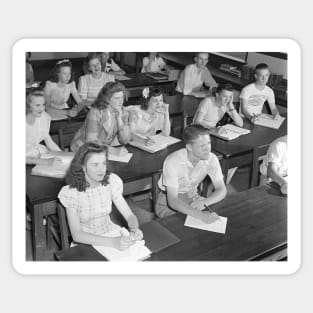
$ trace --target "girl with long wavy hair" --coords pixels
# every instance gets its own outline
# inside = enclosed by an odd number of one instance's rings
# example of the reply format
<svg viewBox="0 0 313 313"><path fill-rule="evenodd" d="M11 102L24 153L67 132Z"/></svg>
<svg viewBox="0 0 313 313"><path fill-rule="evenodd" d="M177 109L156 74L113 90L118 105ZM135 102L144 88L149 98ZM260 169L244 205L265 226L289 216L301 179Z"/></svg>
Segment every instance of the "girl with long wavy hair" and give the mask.
<svg viewBox="0 0 313 313"><path fill-rule="evenodd" d="M117 175L109 172L107 166L107 158L108 152L107 147L93 142L89 142L80 147L75 156L71 164L65 179L68 185L63 187L58 196L62 204L65 206L72 238L76 242L93 245L113 247L120 250L125 250L137 240L141 240L144 236L138 227L138 221L126 202L123 196L123 182ZM130 236L123 236L119 225L113 223L110 217L112 206L112 202L127 222L130 232Z"/></svg>

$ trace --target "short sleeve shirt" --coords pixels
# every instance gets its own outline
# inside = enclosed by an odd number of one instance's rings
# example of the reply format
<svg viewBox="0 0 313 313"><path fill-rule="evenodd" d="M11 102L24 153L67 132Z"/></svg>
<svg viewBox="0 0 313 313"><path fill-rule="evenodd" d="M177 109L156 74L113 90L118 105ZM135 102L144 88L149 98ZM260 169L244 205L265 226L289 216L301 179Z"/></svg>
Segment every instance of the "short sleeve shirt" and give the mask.
<svg viewBox="0 0 313 313"><path fill-rule="evenodd" d="M58 197L67 210L72 210L76 212L79 218L82 231L97 235L101 235L113 231L118 226L113 223L110 218L110 214L112 209L112 203L122 195L123 189L123 184L121 179L114 173L110 174L109 183L105 186L102 185L95 188L87 188L86 191L80 192L76 188L72 188L68 185L63 187L59 193Z"/></svg>
<svg viewBox="0 0 313 313"><path fill-rule="evenodd" d="M150 71L153 72L158 72L162 70L165 66L165 63L162 57L156 57L151 63L151 67ZM148 57L144 57L143 60L143 66L141 71L142 73L146 72L145 68L149 63L149 59Z"/></svg>
<svg viewBox="0 0 313 313"><path fill-rule="evenodd" d="M197 66L195 64L191 64L186 66L179 79L177 83L177 85L176 90L186 95L190 94L192 92L200 91L201 88L204 82L206 86L215 87L217 86L217 85L216 81L215 81L207 67L203 68L199 73Z"/></svg>
<svg viewBox="0 0 313 313"><path fill-rule="evenodd" d="M251 114L261 114L262 112L263 106L265 101L268 101L268 103L275 103L275 98L273 90L269 87L265 86L263 90L260 90L256 88L255 83L252 83L243 88L240 95L240 100L244 99L248 101L248 104L247 109L250 115Z"/></svg>
<svg viewBox="0 0 313 313"><path fill-rule="evenodd" d="M203 99L200 103L197 111L195 115L195 119L199 113L203 113L204 115L204 121L213 127L216 127L216 125L223 117L226 112L229 113L229 111L226 106L218 106L216 103L215 97L210 97Z"/></svg>
<svg viewBox="0 0 313 313"><path fill-rule="evenodd" d="M177 188L179 194L188 193L192 193L196 192L198 186L208 174L211 179L213 184L218 181L223 180L223 176L220 165L218 159L215 154L211 153L207 160L200 160L195 167L192 164L189 160L187 154L187 150L183 148L169 155L165 160L163 166L163 171L158 183L160 189L164 191L166 190L166 187L170 187Z"/></svg>
<svg viewBox="0 0 313 313"><path fill-rule="evenodd" d="M288 175L288 164L287 143L287 136L284 136L279 138L272 142L267 152L266 156L261 165L260 168L262 175L267 176L267 171L268 165L270 162L276 164L278 168L279 173L284 177Z"/></svg>

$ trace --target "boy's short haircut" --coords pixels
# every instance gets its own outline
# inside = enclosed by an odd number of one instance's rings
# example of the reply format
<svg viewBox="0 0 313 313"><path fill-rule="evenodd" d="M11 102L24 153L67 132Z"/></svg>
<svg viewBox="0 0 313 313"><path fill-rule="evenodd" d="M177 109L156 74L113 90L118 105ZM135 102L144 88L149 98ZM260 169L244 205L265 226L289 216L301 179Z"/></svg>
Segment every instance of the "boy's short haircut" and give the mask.
<svg viewBox="0 0 313 313"><path fill-rule="evenodd" d="M203 53L208 54L209 57L209 53L207 52L196 52L195 55L195 57L199 57L199 55Z"/></svg>
<svg viewBox="0 0 313 313"><path fill-rule="evenodd" d="M257 71L258 70L268 69L269 71L269 68L267 64L263 63L260 63L256 65L255 70L255 74Z"/></svg>
<svg viewBox="0 0 313 313"><path fill-rule="evenodd" d="M183 139L185 143L186 144L190 144L200 136L203 135L209 135L209 130L201 125L195 124L193 124L186 127L185 128L183 132Z"/></svg>
<svg viewBox="0 0 313 313"><path fill-rule="evenodd" d="M218 93L220 93L222 90L233 91L234 89L232 85L233 84L227 83L221 83L223 84L219 84L218 87L217 87L215 92Z"/></svg>

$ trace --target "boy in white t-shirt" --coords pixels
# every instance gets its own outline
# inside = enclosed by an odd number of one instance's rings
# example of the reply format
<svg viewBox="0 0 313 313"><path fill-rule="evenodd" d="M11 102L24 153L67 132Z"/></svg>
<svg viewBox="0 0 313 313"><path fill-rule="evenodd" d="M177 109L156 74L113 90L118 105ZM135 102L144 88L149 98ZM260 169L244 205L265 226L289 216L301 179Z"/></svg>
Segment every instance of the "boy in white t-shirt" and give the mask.
<svg viewBox="0 0 313 313"><path fill-rule="evenodd" d="M161 72L166 70L167 68L166 64L162 57L159 56L157 52L150 52L148 57L144 57L142 61L142 67L141 71L142 73L151 72Z"/></svg>
<svg viewBox="0 0 313 313"><path fill-rule="evenodd" d="M275 97L274 93L272 89L266 85L270 76L270 72L267 64L261 63L256 66L255 71L255 82L250 84L243 88L240 95L241 107L241 111L245 117L253 123L257 120L258 116L262 113L263 106L265 101L267 101L274 119L275 118L279 117L279 113L275 103Z"/></svg>
<svg viewBox="0 0 313 313"><path fill-rule="evenodd" d="M263 177L261 177L261 181L266 181L266 183L273 181L277 183L280 187L282 193L287 195L287 184L288 166L287 143L287 135L282 137L281 137L272 142L267 152L267 154L260 167L260 171Z"/></svg>

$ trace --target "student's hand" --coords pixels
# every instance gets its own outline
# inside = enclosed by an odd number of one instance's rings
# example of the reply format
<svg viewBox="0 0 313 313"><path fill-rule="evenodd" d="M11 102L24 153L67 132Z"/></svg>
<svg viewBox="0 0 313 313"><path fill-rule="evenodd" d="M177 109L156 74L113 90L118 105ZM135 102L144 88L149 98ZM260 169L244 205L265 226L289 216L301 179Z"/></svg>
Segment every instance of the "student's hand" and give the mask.
<svg viewBox="0 0 313 313"><path fill-rule="evenodd" d="M201 211L205 209L205 203L204 198L200 197L200 198L193 201L190 205L192 208L197 210Z"/></svg>
<svg viewBox="0 0 313 313"><path fill-rule="evenodd" d="M135 241L131 239L131 236L119 236L121 237L117 237L113 238L114 242L113 244L114 248L115 248L122 251L127 249L134 244L135 244Z"/></svg>
<svg viewBox="0 0 313 313"><path fill-rule="evenodd" d="M147 146L150 146L154 144L155 144L155 142L151 137L147 136L148 137L144 140L144 144Z"/></svg>
<svg viewBox="0 0 313 313"><path fill-rule="evenodd" d="M253 123L254 124L258 119L260 115L261 114L253 114L250 120L252 124Z"/></svg>
<svg viewBox="0 0 313 313"><path fill-rule="evenodd" d="M67 112L67 116L72 117L76 117L78 113L78 108L75 107L73 108Z"/></svg>
<svg viewBox="0 0 313 313"><path fill-rule="evenodd" d="M136 229L131 229L130 232L130 236L133 241L139 241L143 239L143 235L142 231L138 228Z"/></svg>
<svg viewBox="0 0 313 313"><path fill-rule="evenodd" d="M202 221L207 224L209 224L213 223L218 220L220 220L220 218L217 213L213 212L212 213L208 211L205 211L201 212L201 218L200 216L201 221Z"/></svg>
<svg viewBox="0 0 313 313"><path fill-rule="evenodd" d="M277 113L273 115L273 119L275 120L279 119L280 115L278 112Z"/></svg>
<svg viewBox="0 0 313 313"><path fill-rule="evenodd" d="M284 182L281 186L280 191L281 189L282 194L286 195L287 193L288 186L287 182Z"/></svg>
<svg viewBox="0 0 313 313"><path fill-rule="evenodd" d="M170 114L169 113L169 104L167 103L163 103L162 110L164 115Z"/></svg>

